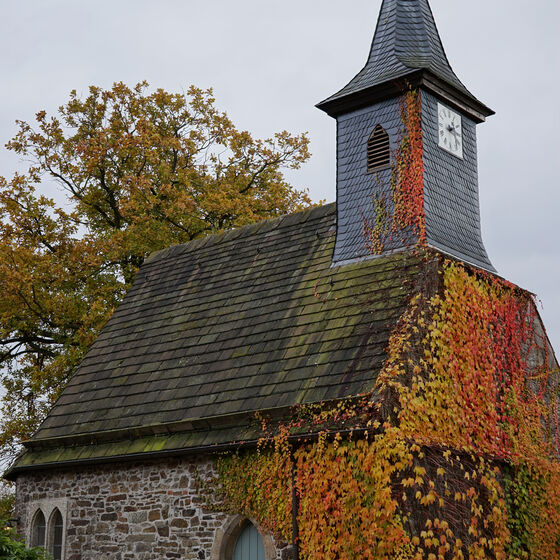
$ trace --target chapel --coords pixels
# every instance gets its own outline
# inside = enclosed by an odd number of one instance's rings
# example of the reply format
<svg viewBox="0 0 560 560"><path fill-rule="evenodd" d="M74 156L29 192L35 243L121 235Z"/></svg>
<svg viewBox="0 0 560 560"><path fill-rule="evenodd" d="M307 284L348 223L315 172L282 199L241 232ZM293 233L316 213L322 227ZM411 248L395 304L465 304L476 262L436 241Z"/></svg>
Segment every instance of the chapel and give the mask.
<svg viewBox="0 0 560 560"><path fill-rule="evenodd" d="M399 558L457 558L502 558L495 551L514 541L506 512L509 467L522 452L510 452L539 444L525 436L523 420L556 408L556 376L547 374L544 390L535 374L527 386L519 375L559 369L531 295L499 278L481 237L476 127L495 113L473 95L454 73L445 53L428 0L383 0L367 64L346 86L316 106L336 120L337 202L167 248L151 256L140 269L134 284L85 357L45 420L4 477L16 483L16 513L19 529L29 545L45 547L56 560L243 560L392 558L374 528L398 541ZM381 491L369 500L360 495L358 476L353 496L370 524L359 529L365 540L354 540L354 528L343 524L344 514L329 502L338 484L334 475L317 491L318 454L333 445L344 448L343 461L365 442L373 446L390 480L391 512L379 522ZM262 502L211 501L212 483L237 497L243 469L226 484L218 478L220 460L245 461L245 455L259 457L265 418L270 426L289 425L282 444L291 446L291 475L268 487ZM461 418L445 432L430 409L420 415L418 402L426 403L428 392L417 388L438 383L442 414L456 409ZM326 415L317 423L292 422L297 410L356 409L360 412ZM406 449L407 466L395 473L396 455L382 440L382 432L395 434L394 448ZM277 522L267 518L280 491L289 503ZM460 470L478 481L468 488L445 475ZM468 507L469 522L459 521L449 501L459 495L457 507ZM542 420L552 441L557 436L557 416ZM447 516L454 518L438 534L432 521ZM462 309L461 335L450 329ZM512 354L513 341L519 331L524 336ZM458 345L445 353L442 339ZM370 455L364 452L357 463L365 466ZM408 480L420 487L407 495ZM523 401L523 415L510 403ZM340 432L355 434L339 444ZM485 385L488 370L497 385ZM434 543L420 534L432 530ZM326 503L321 516L313 508ZM481 344L474 349L472 332ZM335 502L349 504L348 495Z"/></svg>

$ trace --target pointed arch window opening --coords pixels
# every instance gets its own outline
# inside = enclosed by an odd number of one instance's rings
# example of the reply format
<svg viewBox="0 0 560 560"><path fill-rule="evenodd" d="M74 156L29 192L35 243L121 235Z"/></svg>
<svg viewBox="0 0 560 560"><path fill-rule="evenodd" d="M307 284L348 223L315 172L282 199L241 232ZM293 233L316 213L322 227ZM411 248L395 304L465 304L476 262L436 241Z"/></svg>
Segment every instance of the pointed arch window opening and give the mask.
<svg viewBox="0 0 560 560"><path fill-rule="evenodd" d="M64 523L62 515L59 509L55 508L51 515L49 522L49 550L54 560L62 560L64 527Z"/></svg>
<svg viewBox="0 0 560 560"><path fill-rule="evenodd" d="M367 143L367 172L370 173L388 168L391 162L390 141L389 135L381 125L377 125L373 131Z"/></svg>
<svg viewBox="0 0 560 560"><path fill-rule="evenodd" d="M39 509L35 514L33 518L32 526L31 531L31 546L36 547L45 547L46 533L46 520L43 512Z"/></svg>

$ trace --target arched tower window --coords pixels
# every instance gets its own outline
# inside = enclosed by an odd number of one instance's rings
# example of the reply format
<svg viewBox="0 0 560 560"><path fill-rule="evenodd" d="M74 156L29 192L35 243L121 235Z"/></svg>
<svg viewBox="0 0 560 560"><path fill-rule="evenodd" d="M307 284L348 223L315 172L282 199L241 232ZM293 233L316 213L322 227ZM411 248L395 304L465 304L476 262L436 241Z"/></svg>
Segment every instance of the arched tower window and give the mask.
<svg viewBox="0 0 560 560"><path fill-rule="evenodd" d="M367 171L372 172L387 167L390 163L390 146L389 135L381 125L377 125L369 138L367 146Z"/></svg>
<svg viewBox="0 0 560 560"><path fill-rule="evenodd" d="M49 548L54 560L61 560L62 556L63 541L64 527L62 514L58 508L55 508L51 515L49 522Z"/></svg>
<svg viewBox="0 0 560 560"><path fill-rule="evenodd" d="M46 522L45 517L42 511L38 510L35 515L31 527L31 535L30 542L31 546L36 547L45 547L46 527Z"/></svg>
<svg viewBox="0 0 560 560"><path fill-rule="evenodd" d="M265 560L265 551L262 538L256 527L252 523L248 523L239 535L234 547L232 560Z"/></svg>

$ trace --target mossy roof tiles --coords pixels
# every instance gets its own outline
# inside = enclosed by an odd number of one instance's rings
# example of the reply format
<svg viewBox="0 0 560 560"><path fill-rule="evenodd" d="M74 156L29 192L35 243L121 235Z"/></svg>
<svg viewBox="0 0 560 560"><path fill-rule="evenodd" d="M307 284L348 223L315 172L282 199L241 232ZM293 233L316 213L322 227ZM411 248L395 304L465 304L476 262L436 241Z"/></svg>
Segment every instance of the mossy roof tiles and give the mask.
<svg viewBox="0 0 560 560"><path fill-rule="evenodd" d="M383 360L388 338L407 302L410 282L419 267L416 259L404 253L336 267L330 266L336 234L335 205L331 204L170 248L153 255L140 270L135 283L86 356L16 466L16 470L86 458L95 459L148 452L155 436L158 450L170 450L231 442L250 435L245 427L198 430L172 435L146 436L146 428L221 417L357 395L372 387ZM128 443L107 440L122 438L128 432ZM135 429L141 436L130 438ZM84 441L98 442L87 446Z"/></svg>

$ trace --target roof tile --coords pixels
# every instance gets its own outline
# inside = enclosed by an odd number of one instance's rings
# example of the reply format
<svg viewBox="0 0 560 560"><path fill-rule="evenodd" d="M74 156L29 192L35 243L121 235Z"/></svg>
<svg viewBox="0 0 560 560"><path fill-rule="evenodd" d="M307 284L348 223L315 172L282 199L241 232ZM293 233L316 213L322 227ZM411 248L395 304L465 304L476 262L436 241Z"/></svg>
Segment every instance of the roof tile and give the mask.
<svg viewBox="0 0 560 560"><path fill-rule="evenodd" d="M36 445L59 445L58 437L74 443L75 453L62 449L57 457L44 451L30 450L17 465L29 463L29 453L36 454L36 461L67 460L111 454L135 453L151 449L152 444L118 444L87 450L78 444L86 438L110 438L114 430L135 431L178 422L198 422L217 417L322 400L354 396L373 387L390 334L408 300L407 280L418 271L418 260L403 253L341 266L331 266L335 237L335 204L328 205L209 238L161 251L146 261L129 293L101 333L32 441ZM202 437L177 437L181 445L223 442L223 432L208 432ZM243 438L243 431L230 429L227 437ZM159 440L163 450L172 445Z"/></svg>

